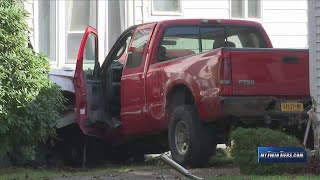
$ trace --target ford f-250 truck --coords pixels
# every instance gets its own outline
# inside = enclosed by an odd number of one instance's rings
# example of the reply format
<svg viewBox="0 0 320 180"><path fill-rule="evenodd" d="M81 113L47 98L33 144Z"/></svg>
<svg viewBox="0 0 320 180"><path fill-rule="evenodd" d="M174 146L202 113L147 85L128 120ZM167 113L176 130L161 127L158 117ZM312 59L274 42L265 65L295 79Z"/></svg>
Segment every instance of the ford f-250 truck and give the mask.
<svg viewBox="0 0 320 180"><path fill-rule="evenodd" d="M197 167L205 165L215 149L216 143L226 143L229 133L234 125L274 127L299 127L304 125L308 118L306 111L311 108L311 100L309 92L308 50L300 49L274 49L267 34L259 23L239 20L202 19L164 20L163 21L132 26L122 33L101 65L98 58L98 35L96 30L89 26L85 31L78 54L74 79L76 102L76 113L78 125L84 134L106 139L112 142L137 136L167 132L169 147L175 161L186 166Z"/></svg>

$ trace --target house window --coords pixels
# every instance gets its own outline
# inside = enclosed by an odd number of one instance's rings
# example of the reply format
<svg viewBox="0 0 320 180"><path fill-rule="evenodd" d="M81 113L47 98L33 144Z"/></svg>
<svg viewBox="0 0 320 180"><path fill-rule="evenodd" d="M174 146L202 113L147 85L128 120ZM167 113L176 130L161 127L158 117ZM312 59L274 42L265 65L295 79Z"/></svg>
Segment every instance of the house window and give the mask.
<svg viewBox="0 0 320 180"><path fill-rule="evenodd" d="M261 0L231 0L231 18L249 18L260 19L261 17L261 7L262 5Z"/></svg>
<svg viewBox="0 0 320 180"><path fill-rule="evenodd" d="M67 53L66 63L75 63L76 61L78 51L82 38L83 34L85 30L88 25L92 26L96 28L97 24L97 10L96 12L97 4L97 0L89 0L91 1L85 0L81 1L75 0L67 0L66 3L66 38L67 44L66 55Z"/></svg>
<svg viewBox="0 0 320 180"><path fill-rule="evenodd" d="M55 24L56 18L55 14L56 8L56 3L55 1L47 0L40 0L38 6L38 22L39 20L38 26L38 30L39 42L38 46L39 48L39 52L41 52L47 55L49 59L50 62L52 63L56 61L55 50L56 41L55 40L55 29L56 25Z"/></svg>
<svg viewBox="0 0 320 180"><path fill-rule="evenodd" d="M174 15L180 15L181 13L181 1L179 0L152 0L152 12L153 14Z"/></svg>

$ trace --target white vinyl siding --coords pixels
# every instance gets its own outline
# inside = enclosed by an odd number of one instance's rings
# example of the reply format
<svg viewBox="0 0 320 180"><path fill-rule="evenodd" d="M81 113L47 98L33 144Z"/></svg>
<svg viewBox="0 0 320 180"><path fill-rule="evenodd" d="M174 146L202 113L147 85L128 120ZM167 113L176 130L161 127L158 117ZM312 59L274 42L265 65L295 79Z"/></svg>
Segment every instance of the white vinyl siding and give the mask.
<svg viewBox="0 0 320 180"><path fill-rule="evenodd" d="M320 2L318 1L309 1L309 32L310 37L309 38L309 52L310 58L309 56L310 61L309 65L310 73L310 88L311 94L315 99L317 102L317 109L318 117L320 114Z"/></svg>
<svg viewBox="0 0 320 180"><path fill-rule="evenodd" d="M308 0L264 0L258 1L261 9L261 17L255 18L250 18L249 16L247 0L243 0L246 8L243 8L243 17L239 17L238 19L246 19L260 22L266 30L275 48L308 48L308 27L307 29L308 21L308 10L307 6ZM206 19L215 18L227 19L231 18L232 4L232 0L216 0L212 1L204 0L181 0L181 13L179 14L173 15L169 13L162 13L161 15L152 13L153 5L151 0L134 0L135 23L137 24L162 20L169 19L202 18Z"/></svg>
<svg viewBox="0 0 320 180"><path fill-rule="evenodd" d="M161 14L153 13L152 11L153 5L151 0L136 0L136 23L143 22L150 22L169 19L194 18L223 18L228 19L230 14L229 0L216 0L212 1L204 0L181 0L180 5L181 11L174 14L170 12L167 13L163 12ZM142 15L139 15L141 11ZM142 16L142 21L140 20Z"/></svg>
<svg viewBox="0 0 320 180"><path fill-rule="evenodd" d="M263 0L263 18L262 22L263 26L266 30L275 48L308 48L308 6L308 0Z"/></svg>

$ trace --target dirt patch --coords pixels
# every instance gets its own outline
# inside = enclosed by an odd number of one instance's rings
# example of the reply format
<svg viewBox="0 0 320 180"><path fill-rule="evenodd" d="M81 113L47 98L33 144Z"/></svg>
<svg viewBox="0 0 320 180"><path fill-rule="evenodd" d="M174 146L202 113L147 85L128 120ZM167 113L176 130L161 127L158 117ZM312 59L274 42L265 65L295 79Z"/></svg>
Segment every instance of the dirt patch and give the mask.
<svg viewBox="0 0 320 180"><path fill-rule="evenodd" d="M107 173L101 175L81 176L77 176L57 178L53 180L142 180L161 179L170 180L185 179L183 176L174 170L170 169L166 169L154 168L156 169L148 170L129 170L126 172L105 172ZM211 177L234 176L240 175L240 171L238 167L228 166L230 167L216 168L210 168L194 169L190 169L190 172L200 177L206 178Z"/></svg>

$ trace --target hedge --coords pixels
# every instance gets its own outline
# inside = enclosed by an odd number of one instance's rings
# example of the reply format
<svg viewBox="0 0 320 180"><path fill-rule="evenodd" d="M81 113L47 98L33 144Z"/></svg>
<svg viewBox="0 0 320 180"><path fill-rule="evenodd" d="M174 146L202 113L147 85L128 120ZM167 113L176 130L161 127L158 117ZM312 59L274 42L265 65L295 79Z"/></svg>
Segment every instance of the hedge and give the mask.
<svg viewBox="0 0 320 180"><path fill-rule="evenodd" d="M26 22L28 15L27 11L25 10L21 1L7 0L0 2L0 123L0 156L5 154L18 147L25 158L32 159L35 157L34 147L40 142L44 142L51 136L55 135L55 122L59 115L59 111L63 106L64 99L59 87L52 83L48 77L50 67L46 56L43 54L36 53L31 49L27 47L28 41L28 32L32 31L28 26Z"/></svg>
<svg viewBox="0 0 320 180"><path fill-rule="evenodd" d="M290 136L278 131L265 128L251 129L253 128L237 128L231 135L233 142L232 150L231 151L231 155L234 159L235 164L239 166L241 173L245 174L264 175L270 175L287 173L298 172L303 172L305 165L300 163L258 163L257 160L258 154L257 150L259 146L280 147L286 147L290 146L299 147L303 147L299 142L297 138Z"/></svg>

